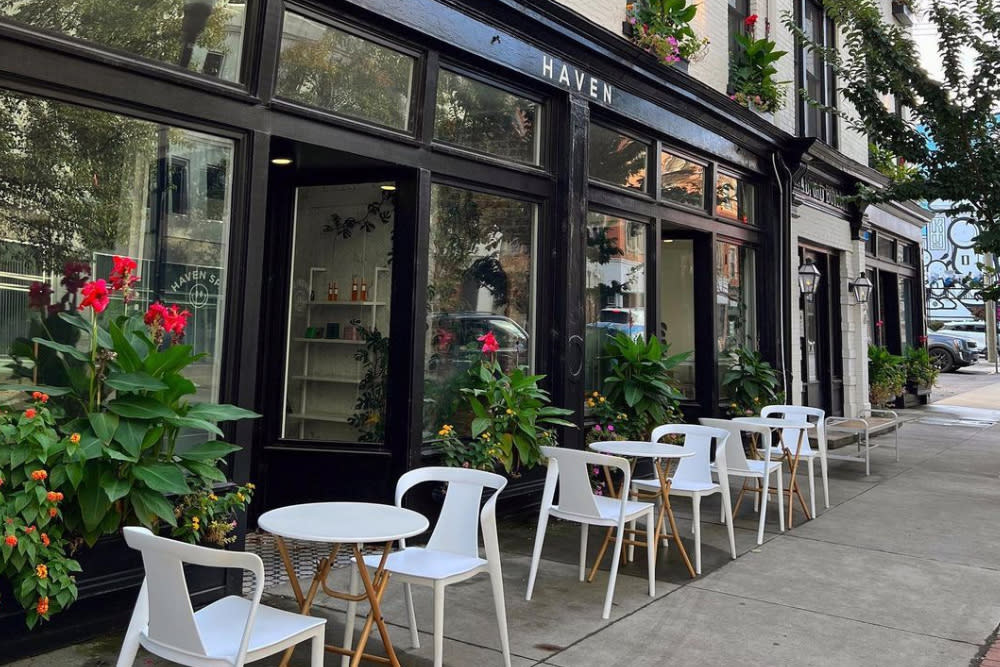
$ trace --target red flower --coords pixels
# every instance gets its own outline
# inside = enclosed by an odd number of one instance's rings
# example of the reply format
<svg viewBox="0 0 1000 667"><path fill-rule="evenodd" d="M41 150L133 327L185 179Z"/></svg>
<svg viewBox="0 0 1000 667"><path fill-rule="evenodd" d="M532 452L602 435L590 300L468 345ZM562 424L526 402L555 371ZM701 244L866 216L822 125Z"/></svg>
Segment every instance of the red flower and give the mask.
<svg viewBox="0 0 1000 667"><path fill-rule="evenodd" d="M28 534L35 532L36 528L34 525L32 525L25 528L25 533Z"/></svg>
<svg viewBox="0 0 1000 667"><path fill-rule="evenodd" d="M492 331L489 331L485 334L477 338L478 341L483 343L482 352L486 354L498 352L500 348Z"/></svg>
<svg viewBox="0 0 1000 667"><path fill-rule="evenodd" d="M47 547L51 544L50 539L47 535L46 533L41 533L40 536L42 544L46 547Z"/></svg>
<svg viewBox="0 0 1000 667"><path fill-rule="evenodd" d="M47 614L49 610L49 599L47 596L39 599L36 607L38 614L43 616Z"/></svg>
<svg viewBox="0 0 1000 667"><path fill-rule="evenodd" d="M123 257L115 255L113 258L113 268L109 277L112 289L118 291L123 289L127 290L131 285L140 279L133 274L137 268L136 261L128 257Z"/></svg>
<svg viewBox="0 0 1000 667"><path fill-rule="evenodd" d="M16 536L12 535L7 535L4 540L6 545L11 547L15 547L18 542Z"/></svg>
<svg viewBox="0 0 1000 667"><path fill-rule="evenodd" d="M758 14L752 14L745 19L744 22L745 27L749 29L753 29L758 19Z"/></svg>
<svg viewBox="0 0 1000 667"><path fill-rule="evenodd" d="M49 400L49 396L42 392L36 391L32 393L32 398L37 401L39 401L44 404Z"/></svg>
<svg viewBox="0 0 1000 667"><path fill-rule="evenodd" d="M38 469L40 470L35 470L30 473L31 478L35 481L41 481L45 480L48 476L47 472L43 469Z"/></svg>
<svg viewBox="0 0 1000 667"><path fill-rule="evenodd" d="M41 309L50 307L50 296L54 290L47 284L35 281L30 284L28 294L28 305L29 309Z"/></svg>
<svg viewBox="0 0 1000 667"><path fill-rule="evenodd" d="M51 518L55 518L58 514L58 509L54 507L53 507L49 509L49 515Z"/></svg>
<svg viewBox="0 0 1000 667"><path fill-rule="evenodd" d="M36 410L33 408L27 408L24 413L24 417L28 419L33 419L37 414Z"/></svg>
<svg viewBox="0 0 1000 667"><path fill-rule="evenodd" d="M166 312L164 316L164 328L178 338L183 336L187 324L187 320L191 313L187 310L179 311L177 305L172 305Z"/></svg>
<svg viewBox="0 0 1000 667"><path fill-rule="evenodd" d="M149 306L145 315L144 316L144 322L149 326L160 324L166 319L167 311L166 307L161 302L154 302Z"/></svg>
<svg viewBox="0 0 1000 667"><path fill-rule="evenodd" d="M57 502L59 498L57 493L53 491L49 491L47 494L47 499L48 501L53 503Z"/></svg>
<svg viewBox="0 0 1000 667"><path fill-rule="evenodd" d="M69 292L74 293L86 284L90 274L90 268L88 264L81 262L67 262L64 266L64 274L61 283Z"/></svg>
<svg viewBox="0 0 1000 667"><path fill-rule="evenodd" d="M879 320L875 322L875 327L880 328L884 325L884 322L881 320Z"/></svg>
<svg viewBox="0 0 1000 667"><path fill-rule="evenodd" d="M80 311L90 306L96 314L104 311L109 303L109 293L106 281L102 279L98 279L87 283L82 289L83 299L78 307Z"/></svg>

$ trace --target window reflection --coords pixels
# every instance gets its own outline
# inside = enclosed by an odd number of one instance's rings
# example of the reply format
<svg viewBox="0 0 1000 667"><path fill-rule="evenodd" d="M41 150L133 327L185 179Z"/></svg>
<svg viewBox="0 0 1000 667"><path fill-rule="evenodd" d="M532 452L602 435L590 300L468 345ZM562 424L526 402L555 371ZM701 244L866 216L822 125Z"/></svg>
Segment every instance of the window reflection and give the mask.
<svg viewBox="0 0 1000 667"><path fill-rule="evenodd" d="M590 177L618 186L645 192L648 166L648 150L647 145L635 139L595 124L591 124L589 132L589 167Z"/></svg>
<svg viewBox="0 0 1000 667"><path fill-rule="evenodd" d="M241 57L248 2L244 0L145 0L141 2L127 2L80 0L0 0L0 15L36 28L53 31L69 36L229 81L238 81L241 74Z"/></svg>
<svg viewBox="0 0 1000 667"><path fill-rule="evenodd" d="M716 188L716 215L745 224L756 225L756 190L754 186L734 176L726 174L718 174Z"/></svg>
<svg viewBox="0 0 1000 667"><path fill-rule="evenodd" d="M588 213L585 308L586 324L586 351L585 384L588 392L593 390L602 391L603 379L609 374L604 350L609 338L621 332L636 338L645 336L646 294L646 224L632 220L592 212Z"/></svg>
<svg viewBox="0 0 1000 667"><path fill-rule="evenodd" d="M748 247L720 241L716 245L715 298L717 343L719 354L719 376L721 389L721 379L730 366L729 353L738 348L758 350L756 276L755 250Z"/></svg>
<svg viewBox="0 0 1000 667"><path fill-rule="evenodd" d="M536 164L540 162L540 137L541 105L535 102L470 78L443 69L439 72L435 122L435 139L523 163Z"/></svg>
<svg viewBox="0 0 1000 667"><path fill-rule="evenodd" d="M661 194L663 199L676 203L701 208L705 207L705 166L698 164L667 152L661 152Z"/></svg>
<svg viewBox="0 0 1000 667"><path fill-rule="evenodd" d="M409 129L412 82L415 58L291 12L285 12L276 91L279 96L339 114L352 116L401 130Z"/></svg>
<svg viewBox="0 0 1000 667"><path fill-rule="evenodd" d="M523 201L435 184L431 194L431 219L427 293L428 327L425 357L424 438L433 438L443 422L458 426L467 415L462 415L461 388L469 385L468 369L481 358L479 337L492 330L500 347L497 359L505 369L532 366L533 296L534 276L533 253L537 206Z"/></svg>
<svg viewBox="0 0 1000 667"><path fill-rule="evenodd" d="M696 366L695 349L695 302L693 241L688 239L664 239L661 245L659 278L660 292L660 325L657 334L671 345L671 352L676 353L690 351L690 356L674 370L674 376L685 399L694 400L696 396L695 373Z"/></svg>
<svg viewBox="0 0 1000 667"><path fill-rule="evenodd" d="M197 399L218 399L222 324L232 188L233 141L7 91L0 90L0 118L17 119L17 123L0 121L0 225L4 250L3 263L24 277L50 284L54 303L66 293L60 282L66 265L83 262L87 276L108 277L115 253L136 259L140 280L133 307L144 309L156 299L177 304L191 312L184 340L208 356L189 367L189 376L198 387ZM17 285L0 284L0 307L6 315L17 301ZM113 302L111 310L121 310L121 302ZM169 178L159 178L161 166Z"/></svg>

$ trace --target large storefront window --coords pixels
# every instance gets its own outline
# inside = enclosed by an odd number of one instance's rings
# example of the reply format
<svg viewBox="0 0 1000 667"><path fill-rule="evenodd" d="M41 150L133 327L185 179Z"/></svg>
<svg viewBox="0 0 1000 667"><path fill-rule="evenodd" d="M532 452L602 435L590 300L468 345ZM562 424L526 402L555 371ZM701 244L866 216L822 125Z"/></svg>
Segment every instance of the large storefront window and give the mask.
<svg viewBox="0 0 1000 667"><path fill-rule="evenodd" d="M248 6L253 7L253 0L145 0L141 2L124 2L93 0L2 0L0 4L0 17L9 18L36 28L52 31L107 47L230 81L238 81L241 75L241 57Z"/></svg>
<svg viewBox="0 0 1000 667"><path fill-rule="evenodd" d="M399 130L410 130L410 111L415 58L384 46L290 12L285 12L276 92L281 97L335 113L358 118Z"/></svg>
<svg viewBox="0 0 1000 667"><path fill-rule="evenodd" d="M439 184L432 186L430 240L427 287L427 342L424 359L425 381L423 416L425 439L433 438L442 424L461 421L462 388L468 385L470 367L481 359L481 344L477 338L492 330L500 346L497 358L503 368L531 367L533 358L534 302L534 243L538 212L537 205L513 199Z"/></svg>
<svg viewBox="0 0 1000 667"><path fill-rule="evenodd" d="M659 277L660 295L660 323L659 334L670 346L671 354L690 352L689 357L675 369L674 376L685 399L692 400L696 399L695 318L695 291L694 242L688 239L664 239L661 244Z"/></svg>
<svg viewBox="0 0 1000 667"><path fill-rule="evenodd" d="M542 106L536 102L468 77L443 69L439 73L434 132L434 139L522 163L538 164L540 160Z"/></svg>
<svg viewBox="0 0 1000 667"><path fill-rule="evenodd" d="M297 189L292 267L283 438L347 442L380 443L384 440L389 345L388 334L391 276L391 247L394 218L393 193L375 182L349 185L305 187Z"/></svg>
<svg viewBox="0 0 1000 667"><path fill-rule="evenodd" d="M645 143L599 125L591 124L589 131L589 178L600 180L613 185L643 192L645 191L648 168L648 148Z"/></svg>
<svg viewBox="0 0 1000 667"><path fill-rule="evenodd" d="M35 273L51 283L53 303L66 294L60 280L67 265L83 262L85 274L96 278L109 276L114 254L136 258L141 279L132 307L144 309L156 299L177 304L191 312L184 340L208 356L189 367L189 376L198 387L197 399L217 400L232 187L233 141L218 137L0 90L0 227L4 236L5 264L25 266L20 273ZM0 291L20 288L7 282ZM15 316L28 320L26 309ZM10 300L8 296L0 296L0 304Z"/></svg>
<svg viewBox="0 0 1000 667"><path fill-rule="evenodd" d="M703 209L705 205L705 166L665 151L661 155L661 196L665 201Z"/></svg>
<svg viewBox="0 0 1000 667"><path fill-rule="evenodd" d="M586 286L585 298L586 348L585 385L588 391L602 389L603 379L609 374L603 351L609 339L620 332L635 338L645 337L646 333L646 224L590 211L587 224Z"/></svg>
<svg viewBox="0 0 1000 667"><path fill-rule="evenodd" d="M755 250L720 240L716 247L715 296L716 328L718 339L720 387L721 380L730 365L729 353L738 348L756 350L758 346L757 325L757 308Z"/></svg>

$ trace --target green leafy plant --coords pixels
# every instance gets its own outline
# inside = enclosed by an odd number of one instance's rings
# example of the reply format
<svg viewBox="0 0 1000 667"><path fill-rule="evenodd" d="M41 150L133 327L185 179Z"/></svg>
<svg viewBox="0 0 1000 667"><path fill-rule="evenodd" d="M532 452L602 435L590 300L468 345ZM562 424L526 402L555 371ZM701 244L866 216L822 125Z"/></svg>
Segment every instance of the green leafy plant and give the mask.
<svg viewBox="0 0 1000 667"><path fill-rule="evenodd" d="M602 441L624 440L629 427L627 414L618 410L607 398L597 391L593 391L585 396L585 404L588 417L595 421L587 430L585 434L585 441L588 445L593 442Z"/></svg>
<svg viewBox="0 0 1000 667"><path fill-rule="evenodd" d="M609 375L603 381L606 397L616 411L628 415L628 420L623 429L630 438L646 440L655 425L683 420L679 405L683 397L672 375L672 370L689 358L690 351L670 356L668 345L653 337L647 340L634 338L620 331L606 344L605 355L610 358Z"/></svg>
<svg viewBox="0 0 1000 667"><path fill-rule="evenodd" d="M10 583L18 603L24 608L29 628L63 610L76 600L78 592L73 574L80 571L80 565L69 556L70 547L60 508L65 499L59 480L65 470L65 461L79 451L80 439L78 434L61 434L55 429L52 411L46 406L50 397L36 390L31 404L22 411L0 413L0 567L0 575Z"/></svg>
<svg viewBox="0 0 1000 667"><path fill-rule="evenodd" d="M869 345L868 352L869 386L869 399L873 406L880 407L885 407L903 392L906 380L906 364L903 357L891 354L884 346Z"/></svg>
<svg viewBox="0 0 1000 667"><path fill-rule="evenodd" d="M197 386L183 374L186 367L203 357L182 341L189 313L154 302L145 314L135 311L105 320L102 316L114 295L121 295L123 309L128 310L136 265L132 259L115 257L115 266L108 280L87 281L80 289L80 308L89 312L87 319L76 312L58 312L59 318L80 331L87 346L70 345L42 336L32 339L40 348L55 352L68 380L68 386L5 387L29 392L39 391L51 396L59 432L78 438L78 444L65 451L65 460L50 472L51 483L63 489L66 501L60 510L67 530L92 546L100 536L117 532L122 525L140 524L156 530L163 524L176 527L175 507L167 496L182 497L227 481L219 466L238 446L210 439L186 448L177 448L181 433L207 432L218 437L223 435L218 422L259 416L237 406L191 401Z"/></svg>
<svg viewBox="0 0 1000 667"><path fill-rule="evenodd" d="M237 525L237 513L245 511L251 500L255 487L252 483L247 483L227 492L217 493L211 490L201 489L192 494L182 497L174 510L178 526L171 532L174 538L194 544L202 544L220 547L230 544L236 540L236 536L232 534Z"/></svg>
<svg viewBox="0 0 1000 667"><path fill-rule="evenodd" d="M921 388L928 388L934 385L940 371L933 362L926 347L914 347L908 346L904 351L904 357L906 372L906 382L914 384Z"/></svg>
<svg viewBox="0 0 1000 667"><path fill-rule="evenodd" d="M755 34L758 17L755 13L744 21L744 32L735 35L739 48L733 60L730 64L729 85L732 92L729 98L744 106L767 112L773 112L783 107L785 96L785 83L774 80L778 71L774 64L788 53L784 51L776 50L776 43L769 39L769 25L765 29L765 36L757 39Z"/></svg>
<svg viewBox="0 0 1000 667"><path fill-rule="evenodd" d="M472 386L461 390L473 415L467 438L460 438L453 425L444 424L438 432L440 449L446 465L490 470L500 463L509 474L518 474L522 468L531 468L541 461L540 446L558 444L553 426L576 427L563 418L572 414L572 410L551 406L549 393L537 385L544 375L530 375L517 367L505 373L495 355L500 348L491 330L477 340L483 343L481 361L468 370L473 379Z"/></svg>
<svg viewBox="0 0 1000 667"><path fill-rule="evenodd" d="M731 400L726 412L731 416L756 416L764 406L781 402L780 378L776 370L762 356L758 351L740 347L729 352L730 364L722 380L722 387Z"/></svg>
<svg viewBox="0 0 1000 667"><path fill-rule="evenodd" d="M348 423L359 431L359 442L384 442L385 430L384 419L388 373L389 340L377 328L371 329L363 326L360 320L355 319L350 322L356 327L364 343L363 347L355 352L354 356L362 365L364 373L359 383L354 415L348 417Z"/></svg>
<svg viewBox="0 0 1000 667"><path fill-rule="evenodd" d="M690 4L685 0L637 0L627 5L627 20L632 30L631 36L633 43L656 57L664 64L671 65L684 61L693 60L702 55L709 43L708 38L698 38L691 25L699 6Z"/></svg>

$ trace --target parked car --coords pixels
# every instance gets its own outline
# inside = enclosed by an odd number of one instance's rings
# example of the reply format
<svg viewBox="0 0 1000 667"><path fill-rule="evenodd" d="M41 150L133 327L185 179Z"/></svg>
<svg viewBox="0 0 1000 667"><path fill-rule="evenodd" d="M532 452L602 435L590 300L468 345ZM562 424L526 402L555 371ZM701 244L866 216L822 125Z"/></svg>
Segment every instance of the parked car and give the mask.
<svg viewBox="0 0 1000 667"><path fill-rule="evenodd" d="M500 349L497 353L497 359L505 369L526 365L529 361L529 334L513 320L507 317L487 312L462 312L441 314L433 318L430 333L432 351L427 363L430 369L436 368L438 364L446 360L463 365L469 365L480 358L482 344L476 339L492 330Z"/></svg>
<svg viewBox="0 0 1000 667"><path fill-rule="evenodd" d="M605 329L612 333L622 332L634 338L642 337L645 333L645 308L627 308L609 307L601 310L599 316L599 321L595 323L589 323L588 327Z"/></svg>
<svg viewBox="0 0 1000 667"><path fill-rule="evenodd" d="M958 321L945 322L943 327L937 332L946 334L957 335L975 342L979 350L984 350L986 347L986 323L982 321L970 320Z"/></svg>
<svg viewBox="0 0 1000 667"><path fill-rule="evenodd" d="M943 372L950 372L974 364L978 359L978 351L974 342L961 336L937 332L928 333L928 351L935 365Z"/></svg>

